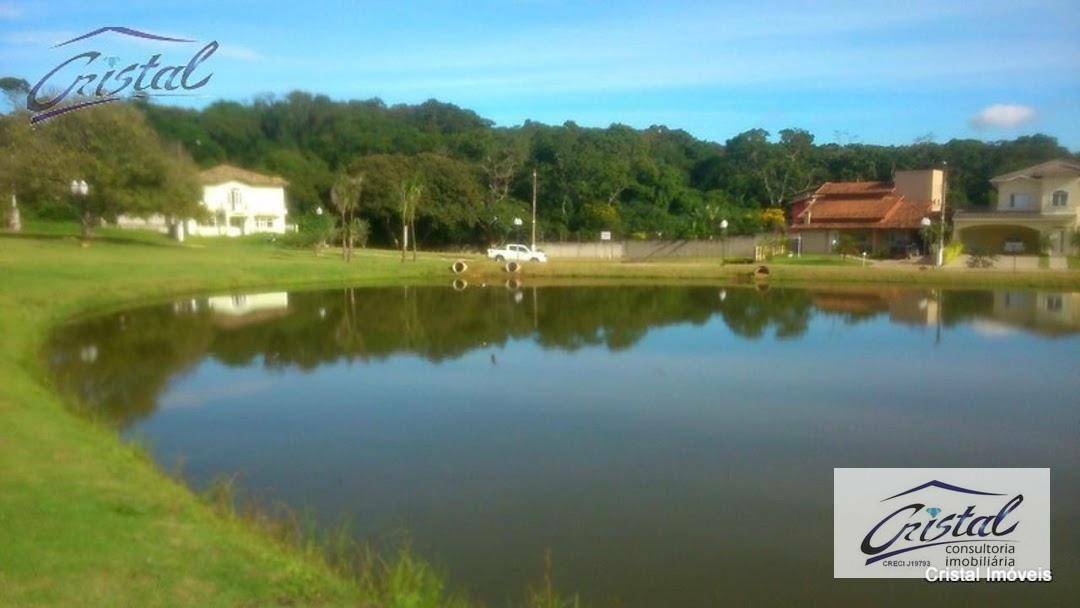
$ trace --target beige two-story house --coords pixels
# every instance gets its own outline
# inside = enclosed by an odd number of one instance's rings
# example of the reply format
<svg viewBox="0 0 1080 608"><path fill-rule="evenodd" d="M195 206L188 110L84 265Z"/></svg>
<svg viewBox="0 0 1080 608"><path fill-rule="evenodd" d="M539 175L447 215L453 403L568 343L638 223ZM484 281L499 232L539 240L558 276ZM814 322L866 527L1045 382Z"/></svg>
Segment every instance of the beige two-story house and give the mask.
<svg viewBox="0 0 1080 608"><path fill-rule="evenodd" d="M997 203L992 209L985 211L958 211L953 218L954 238L960 238L967 253L1062 256L1068 253L1072 233L1080 228L1080 163L1068 160L1054 160L998 176L991 179L997 190ZM1041 245L1048 245L1044 252Z"/></svg>

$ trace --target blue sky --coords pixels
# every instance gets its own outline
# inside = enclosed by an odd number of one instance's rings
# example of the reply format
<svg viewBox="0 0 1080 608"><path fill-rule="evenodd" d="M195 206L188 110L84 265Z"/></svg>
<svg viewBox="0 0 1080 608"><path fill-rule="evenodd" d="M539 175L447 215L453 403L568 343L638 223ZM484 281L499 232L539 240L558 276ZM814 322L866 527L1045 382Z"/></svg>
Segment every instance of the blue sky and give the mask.
<svg viewBox="0 0 1080 608"><path fill-rule="evenodd" d="M586 126L666 124L718 142L749 128L779 129L795 125L812 131L820 141L903 143L931 134L937 142L963 136L992 140L1036 132L1052 134L1073 150L1080 149L1080 1L903 2L892 1L723 3L719 2L583 2L532 0L496 2L227 2L173 1L96 3L56 1L0 0L0 75L18 75L33 83L76 49L51 45L105 25L121 25L155 33L218 41L223 46L212 59L214 75L204 97L172 99L169 103L204 104L219 97L246 101L258 94L303 89L340 99L380 97L388 103L418 102L432 97L470 108L504 126L530 119L557 124L570 120ZM126 61L142 61L155 51L151 45L116 43L115 55ZM114 44L99 37L90 46Z"/></svg>

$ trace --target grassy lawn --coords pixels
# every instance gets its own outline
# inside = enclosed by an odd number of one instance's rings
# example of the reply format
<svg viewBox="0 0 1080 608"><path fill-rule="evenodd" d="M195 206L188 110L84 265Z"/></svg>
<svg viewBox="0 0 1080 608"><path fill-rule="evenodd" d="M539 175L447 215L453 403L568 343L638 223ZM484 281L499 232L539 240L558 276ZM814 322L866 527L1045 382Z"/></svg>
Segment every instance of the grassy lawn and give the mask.
<svg viewBox="0 0 1080 608"><path fill-rule="evenodd" d="M445 274L446 260L431 256L402 266L392 252L367 252L348 266L333 256L316 258L312 252L283 250L256 242L193 242L181 247L156 235L110 234L86 247L58 227L43 238L0 238L0 429L0 606L177 606L364 605L368 601L384 604L414 596L416 607L441 604L441 583L419 564L397 563L398 580L364 584L333 572L317 550L285 545L242 518L225 516L176 481L157 470L138 447L119 442L115 431L71 414L53 393L37 351L53 324L72 315L187 291L273 284L418 281Z"/></svg>
<svg viewBox="0 0 1080 608"><path fill-rule="evenodd" d="M449 255L422 254L418 262L401 264L395 251L364 251L349 265L333 254L284 249L266 239L193 239L181 245L154 234L102 230L96 240L83 245L71 225L31 225L23 236L0 234L0 441L0 605L159 606L386 605L418 607L448 604L442 581L422 565L406 557L366 568L358 579L330 566L317 548L285 543L249 520L224 513L157 469L138 447L119 442L115 431L72 414L55 394L39 357L40 346L52 327L70 317L185 293L264 287L450 281ZM1006 285L1080 289L1080 272L1013 272L879 268L839 264L806 256L797 263L770 262L770 280L782 283L875 282L963 285ZM693 261L636 263L567 261L528 265L522 275L525 281L748 281L756 265ZM508 278L497 264L472 256L467 280L484 282ZM545 591L528 602L531 606L558 605Z"/></svg>

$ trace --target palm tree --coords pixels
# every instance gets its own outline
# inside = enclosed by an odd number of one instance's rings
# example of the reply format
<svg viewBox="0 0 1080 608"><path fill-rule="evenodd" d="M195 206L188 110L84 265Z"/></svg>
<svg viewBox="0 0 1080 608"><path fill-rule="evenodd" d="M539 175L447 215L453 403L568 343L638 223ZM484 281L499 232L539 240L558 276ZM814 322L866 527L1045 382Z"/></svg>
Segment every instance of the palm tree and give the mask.
<svg viewBox="0 0 1080 608"><path fill-rule="evenodd" d="M403 227L402 240L402 256L400 260L404 261L409 242L409 236L411 230L413 245L413 258L415 262L417 255L417 249L415 227L416 210L423 193L423 186L420 182L418 177L414 176L402 182L400 190L400 213Z"/></svg>
<svg viewBox="0 0 1080 608"><path fill-rule="evenodd" d="M343 254L343 260L350 261L352 256L353 243L357 235L358 228L356 215L359 205L364 176L352 176L343 173L339 175L331 190L331 203L340 213L342 225L341 230Z"/></svg>

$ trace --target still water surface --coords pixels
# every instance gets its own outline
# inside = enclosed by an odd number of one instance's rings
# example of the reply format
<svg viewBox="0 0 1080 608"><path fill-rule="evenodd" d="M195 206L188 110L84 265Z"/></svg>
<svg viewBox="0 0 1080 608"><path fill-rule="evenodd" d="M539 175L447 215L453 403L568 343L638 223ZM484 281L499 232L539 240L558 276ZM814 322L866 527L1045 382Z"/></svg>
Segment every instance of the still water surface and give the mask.
<svg viewBox="0 0 1080 608"><path fill-rule="evenodd" d="M241 488L259 500L310 509L327 524L347 519L360 536L390 546L407 536L415 550L448 572L452 584L495 606L520 600L526 587L542 579L544 555L550 551L556 585L599 603L629 606L703 606L800 602L918 605L960 602L1063 604L1080 596L1080 446L1080 293L851 289L772 289L700 287L553 287L513 289L490 287L373 288L195 298L77 322L57 332L47 356L60 384L83 408L115 421L127 436L147 441L164 467L182 462L185 476L197 488L224 474L238 473ZM1054 583L1038 585L932 585L919 581L836 581L832 579L832 468L897 467L1052 467Z"/></svg>

